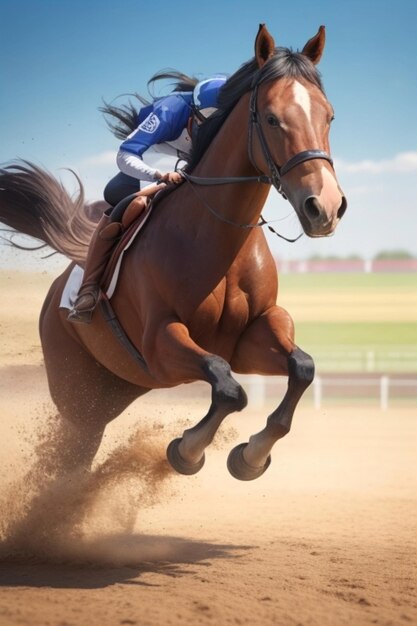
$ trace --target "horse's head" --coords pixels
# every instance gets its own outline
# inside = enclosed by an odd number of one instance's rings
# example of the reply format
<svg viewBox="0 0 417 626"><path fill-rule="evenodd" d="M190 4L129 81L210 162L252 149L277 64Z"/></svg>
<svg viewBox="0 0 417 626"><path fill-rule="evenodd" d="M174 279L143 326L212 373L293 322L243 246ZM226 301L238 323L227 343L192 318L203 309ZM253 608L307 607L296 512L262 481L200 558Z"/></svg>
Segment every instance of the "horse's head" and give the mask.
<svg viewBox="0 0 417 626"><path fill-rule="evenodd" d="M327 236L333 232L347 207L346 199L338 184L330 155L329 138L330 125L333 118L333 110L324 93L316 66L322 55L325 42L325 30L322 25L317 34L307 42L300 54L288 50L275 48L275 43L265 26L261 25L255 43L255 56L259 69L258 76L252 98L252 135L251 139L252 160L256 167L271 176L279 190L289 199L297 214L305 233L311 237Z"/></svg>

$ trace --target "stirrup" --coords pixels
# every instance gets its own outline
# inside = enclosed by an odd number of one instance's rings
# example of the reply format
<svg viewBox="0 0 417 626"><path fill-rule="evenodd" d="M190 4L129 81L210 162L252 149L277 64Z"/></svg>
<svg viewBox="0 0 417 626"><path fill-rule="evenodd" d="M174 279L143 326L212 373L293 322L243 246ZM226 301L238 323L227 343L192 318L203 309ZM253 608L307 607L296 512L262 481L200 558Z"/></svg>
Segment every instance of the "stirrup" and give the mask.
<svg viewBox="0 0 417 626"><path fill-rule="evenodd" d="M83 324L90 324L92 320L93 313L97 305L99 298L99 288L88 289L90 290L85 289L85 292L79 294L75 304L72 309L67 316L67 320L71 322ZM80 307L80 301L87 295L93 299L93 304L87 307Z"/></svg>
<svg viewBox="0 0 417 626"><path fill-rule="evenodd" d="M86 324L90 324L92 320L93 313L96 307L95 306L91 308L86 310L78 310L74 308L70 311L67 317L67 320L73 323Z"/></svg>

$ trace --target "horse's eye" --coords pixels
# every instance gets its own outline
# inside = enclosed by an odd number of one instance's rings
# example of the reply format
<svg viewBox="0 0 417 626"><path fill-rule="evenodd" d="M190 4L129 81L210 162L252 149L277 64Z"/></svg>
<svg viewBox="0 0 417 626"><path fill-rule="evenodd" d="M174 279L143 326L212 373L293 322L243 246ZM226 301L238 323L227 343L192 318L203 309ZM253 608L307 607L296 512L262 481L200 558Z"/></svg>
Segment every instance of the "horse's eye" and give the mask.
<svg viewBox="0 0 417 626"><path fill-rule="evenodd" d="M269 126L274 127L280 126L279 125L279 121L277 117L276 116L272 114L268 114L266 118L266 120Z"/></svg>

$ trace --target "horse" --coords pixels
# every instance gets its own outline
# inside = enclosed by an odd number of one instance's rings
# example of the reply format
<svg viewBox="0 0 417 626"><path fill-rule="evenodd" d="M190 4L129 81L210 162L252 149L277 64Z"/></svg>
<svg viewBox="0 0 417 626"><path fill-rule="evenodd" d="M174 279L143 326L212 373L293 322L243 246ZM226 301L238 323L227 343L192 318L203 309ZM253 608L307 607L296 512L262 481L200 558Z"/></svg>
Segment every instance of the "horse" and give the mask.
<svg viewBox="0 0 417 626"><path fill-rule="evenodd" d="M27 161L6 165L0 172L0 220L15 231L36 237L73 261L51 286L41 311L39 329L50 394L64 423L69 424L62 445L62 471L91 466L108 423L122 413L132 402L152 390L204 380L211 386L211 403L205 416L167 446L167 460L179 474L194 475L204 464L205 452L226 416L247 406L247 395L233 374L253 374L288 377L287 389L279 405L267 418L265 428L231 450L226 464L232 476L240 480L254 480L263 474L270 464L273 445L289 432L297 404L314 377L314 360L295 343L293 322L288 312L278 305L278 272L261 226L261 211L272 187L290 202L307 237L326 237L334 232L348 205L336 177L329 147L329 128L334 115L317 70L325 45L324 25L299 51L277 46L265 25L261 24L255 39L254 56L229 77L221 93L218 110L201 125L189 164L184 171L185 181L158 201L146 226L126 252L111 306L136 354L126 350L113 335L99 306L90 325L71 325L60 307L61 296L74 263L83 264L94 225L87 217L81 180L79 195L71 198L60 182L48 172Z"/></svg>

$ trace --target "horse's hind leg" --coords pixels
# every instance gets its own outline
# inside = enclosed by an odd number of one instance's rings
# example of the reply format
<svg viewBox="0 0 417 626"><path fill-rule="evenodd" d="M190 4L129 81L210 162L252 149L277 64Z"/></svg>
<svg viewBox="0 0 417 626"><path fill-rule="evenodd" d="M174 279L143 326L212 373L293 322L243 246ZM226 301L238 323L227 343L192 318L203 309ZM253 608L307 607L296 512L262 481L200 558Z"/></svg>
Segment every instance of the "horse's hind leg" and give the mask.
<svg viewBox="0 0 417 626"><path fill-rule="evenodd" d="M106 425L117 416L135 399L149 390L131 384L117 377L97 363L66 331L61 321L58 309L52 306L45 308L41 316L40 330L45 363L51 397L59 412L59 421L54 444L56 449L52 455L54 463L60 465L55 471L62 473L82 468L89 468L99 447Z"/></svg>
<svg viewBox="0 0 417 626"><path fill-rule="evenodd" d="M242 373L256 373L268 375L288 375L288 386L284 398L276 410L268 417L267 424L264 429L250 438L248 444L241 444L231 451L228 461L229 471L234 477L243 480L251 480L261 476L270 464L270 453L275 442L286 435L290 430L295 409L301 397L314 378L314 363L311 357L293 343L294 334L292 320L287 312L279 307L274 307L269 312L255 321L242 337L232 360L233 370Z"/></svg>
<svg viewBox="0 0 417 626"><path fill-rule="evenodd" d="M153 375L168 385L195 380L204 380L212 386L212 401L208 412L200 422L192 428L185 430L181 438L173 440L167 450L168 460L177 472L184 474L193 474L200 470L204 463L204 450L212 441L223 419L232 412L242 410L247 404L246 394L237 381L232 377L230 365L221 357L208 353L192 341L185 326L177 321L173 320L158 329L151 344L148 348L149 352L145 357Z"/></svg>

